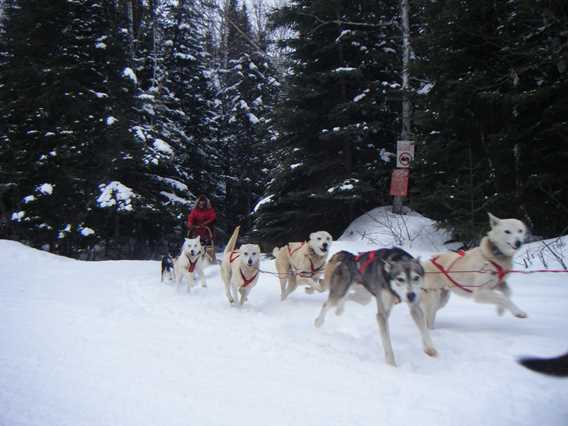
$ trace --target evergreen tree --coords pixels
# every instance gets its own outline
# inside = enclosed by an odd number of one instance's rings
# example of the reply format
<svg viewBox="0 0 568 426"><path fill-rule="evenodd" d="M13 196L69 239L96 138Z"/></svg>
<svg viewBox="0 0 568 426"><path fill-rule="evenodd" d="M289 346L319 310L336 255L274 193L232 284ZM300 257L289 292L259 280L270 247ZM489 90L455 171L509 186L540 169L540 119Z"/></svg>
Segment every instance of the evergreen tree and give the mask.
<svg viewBox="0 0 568 426"><path fill-rule="evenodd" d="M422 158L415 194L416 206L452 229L461 240L475 242L486 228L486 212L490 211L497 215L519 217L548 236L564 231L567 207L566 176L561 170L566 148L562 142L568 135L563 118L567 113L566 30L568 23L568 13L561 1L525 1L503 2L454 0L456 1L420 2L416 10L420 28L417 46L419 65L416 71L423 74L434 88L422 100L420 118L423 146L420 150Z"/></svg>
<svg viewBox="0 0 568 426"><path fill-rule="evenodd" d="M271 113L279 92L279 85L277 75L266 53L255 43L247 9L245 4L239 9L236 1L230 1L226 15L228 16L227 41L229 48L227 54L227 67L221 71L221 90L219 95L222 106L221 122L222 126L221 141L225 149L225 176L227 224L230 229L239 224L246 230L251 226L250 214L263 192L268 179L268 172L271 167L269 151L274 145L273 141L275 133Z"/></svg>
<svg viewBox="0 0 568 426"><path fill-rule="evenodd" d="M279 152L281 163L265 194L271 200L263 204L258 211L255 226L258 237L268 242L281 242L288 238L301 239L316 229L326 229L336 234L357 215L370 207L387 202L387 184L391 165L380 160L380 149L393 150L399 127L398 119L400 83L395 20L398 12L398 1L335 1L297 1L282 9L274 17L275 25L291 25L296 34L286 43L292 52L293 70L287 82L287 90L282 106L278 112Z"/></svg>

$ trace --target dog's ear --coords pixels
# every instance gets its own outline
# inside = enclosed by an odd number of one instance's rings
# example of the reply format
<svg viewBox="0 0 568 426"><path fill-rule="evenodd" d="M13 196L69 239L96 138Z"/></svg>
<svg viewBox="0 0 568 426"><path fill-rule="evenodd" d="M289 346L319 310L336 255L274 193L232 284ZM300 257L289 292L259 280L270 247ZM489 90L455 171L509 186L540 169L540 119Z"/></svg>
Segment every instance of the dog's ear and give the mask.
<svg viewBox="0 0 568 426"><path fill-rule="evenodd" d="M309 240L313 240L311 239L313 238L315 233L310 233L309 236Z"/></svg>
<svg viewBox="0 0 568 426"><path fill-rule="evenodd" d="M500 220L500 219L488 212L489 220L490 220L490 224L491 228L493 228L497 226L499 224Z"/></svg>
<svg viewBox="0 0 568 426"><path fill-rule="evenodd" d="M385 272L390 273L392 266L388 261L385 261L384 264L384 268Z"/></svg>

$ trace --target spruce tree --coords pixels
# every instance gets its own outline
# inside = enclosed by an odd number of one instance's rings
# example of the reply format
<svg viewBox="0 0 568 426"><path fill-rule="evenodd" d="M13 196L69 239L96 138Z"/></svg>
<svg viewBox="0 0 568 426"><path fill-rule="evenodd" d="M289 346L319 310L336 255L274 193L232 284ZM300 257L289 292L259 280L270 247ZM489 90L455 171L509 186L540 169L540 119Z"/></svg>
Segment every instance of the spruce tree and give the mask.
<svg viewBox="0 0 568 426"><path fill-rule="evenodd" d="M419 62L416 72L423 74L433 88L426 96L421 96L420 130L422 134L420 180L416 182L415 206L454 230L457 237L465 241L475 242L486 228L486 215L489 210L498 216L519 217L549 236L563 231L565 224L563 217L568 204L565 177L560 171L566 148L561 142L567 135L562 117L566 112L567 75L562 45L567 39L562 35L568 23L567 11L561 2L503 2L463 1L420 2L416 10L420 28L416 43Z"/></svg>
<svg viewBox="0 0 568 426"><path fill-rule="evenodd" d="M380 149L393 150L399 128L398 119L400 83L395 20L398 12L398 2L338 1L297 1L281 9L274 17L274 25L291 25L296 34L287 42L294 66L286 85L287 90L281 107L277 113L279 138L278 145L281 164L264 195L271 200L262 205L257 213L255 227L259 237L269 243L305 238L312 230L325 229L337 235L354 217L369 208L388 202L387 184L391 166L380 160Z"/></svg>

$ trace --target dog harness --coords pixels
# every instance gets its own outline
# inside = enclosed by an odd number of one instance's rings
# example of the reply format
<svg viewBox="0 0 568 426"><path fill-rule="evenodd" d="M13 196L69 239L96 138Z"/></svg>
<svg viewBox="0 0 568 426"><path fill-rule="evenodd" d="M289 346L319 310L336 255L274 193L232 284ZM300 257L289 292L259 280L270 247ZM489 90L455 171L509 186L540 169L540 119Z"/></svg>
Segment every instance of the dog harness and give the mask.
<svg viewBox="0 0 568 426"><path fill-rule="evenodd" d="M452 284L466 292L471 293L473 291L467 288L466 288L460 284L449 275L449 271L454 264L459 260L459 256L456 260L455 259L447 270L440 264L436 260L440 257L438 256L435 257L431 259L431 263L449 280ZM465 252L461 251L460 250L457 254L461 257L465 256Z"/></svg>
<svg viewBox="0 0 568 426"><path fill-rule="evenodd" d="M465 287L479 287L481 286L468 285L466 286L459 283L450 276L449 273L454 264L459 260L459 256L446 270L442 265L437 262L438 256L431 259L431 263L454 285L464 291L470 293L473 291ZM485 259L495 268L499 284L501 282L502 282L510 271L505 270L502 266L495 262L489 259ZM461 250L456 253L461 257L465 256L465 252Z"/></svg>
<svg viewBox="0 0 568 426"><path fill-rule="evenodd" d="M190 257L188 256L186 256L187 259L189 263L188 270L188 272L193 273L195 269L201 255L198 255L194 262L192 262Z"/></svg>
<svg viewBox="0 0 568 426"><path fill-rule="evenodd" d="M243 286L241 286L246 288L246 287L250 285L256 278L258 274L258 270L251 278L247 279L243 272L241 268L239 268L239 270L241 277L243 281ZM240 253L237 251L232 251L230 254L229 258L229 262L232 263L237 259L240 257Z"/></svg>
<svg viewBox="0 0 568 426"><path fill-rule="evenodd" d="M376 251L365 252L360 254L356 256L354 260L357 262L364 256L368 254L368 256L366 260L359 266L359 270L360 274L364 274L364 273L370 264L376 259L378 250L374 250Z"/></svg>
<svg viewBox="0 0 568 426"><path fill-rule="evenodd" d="M305 244L305 242L302 242L298 247L292 250L291 249L289 245L290 244L287 244L288 252L289 252L289 256L291 256L296 252L300 250Z"/></svg>
<svg viewBox="0 0 568 426"><path fill-rule="evenodd" d="M237 259L240 257L240 253L237 251L232 251L230 254L229 259L230 263L232 263Z"/></svg>
<svg viewBox="0 0 568 426"><path fill-rule="evenodd" d="M243 281L243 283L242 287L246 287L245 288L251 284L256 278L258 274L258 270L252 277L248 279L245 276L242 270L243 269L239 269L241 277Z"/></svg>

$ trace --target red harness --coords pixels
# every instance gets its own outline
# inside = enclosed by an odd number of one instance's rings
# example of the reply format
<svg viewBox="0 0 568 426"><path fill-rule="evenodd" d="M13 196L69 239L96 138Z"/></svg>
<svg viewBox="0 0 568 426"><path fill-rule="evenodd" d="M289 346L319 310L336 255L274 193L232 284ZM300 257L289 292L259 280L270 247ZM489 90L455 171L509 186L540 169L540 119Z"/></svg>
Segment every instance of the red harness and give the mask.
<svg viewBox="0 0 568 426"><path fill-rule="evenodd" d="M291 256L296 252L300 250L305 244L305 242L302 242L298 247L293 250L291 250L289 244L287 246L289 254L289 256Z"/></svg>
<svg viewBox="0 0 568 426"><path fill-rule="evenodd" d="M198 260L199 262L199 257L202 255L199 255L194 262L192 262L190 257L188 256L186 256L187 259L189 263L188 268L188 272L193 273L195 270Z"/></svg>
<svg viewBox="0 0 568 426"><path fill-rule="evenodd" d="M370 251L372 252L368 252L360 254L355 257L355 261L358 262L364 255L368 254L368 256L366 260L359 266L359 271L361 274L365 274L364 273L370 264L374 261L377 256L377 251Z"/></svg>
<svg viewBox="0 0 568 426"><path fill-rule="evenodd" d="M237 259L240 257L240 253L236 251L232 251L230 254L229 259L230 263L232 263Z"/></svg>
<svg viewBox="0 0 568 426"><path fill-rule="evenodd" d="M243 269L239 269L242 280L243 278L243 283L242 287L246 287L245 288L251 284L256 278L258 274L258 271L249 279L246 278L242 270Z"/></svg>
<svg viewBox="0 0 568 426"><path fill-rule="evenodd" d="M454 279L449 275L449 270L453 265L459 258L454 261L447 270L443 266L437 262L438 256L431 259L431 263L454 285L464 291L470 293L474 292L467 287L480 287L478 286L470 285L466 286L461 284ZM503 281L508 273L511 272L506 270L499 264L491 260L487 259L490 264L495 268L499 282ZM456 253L462 257L465 255L465 251L461 250Z"/></svg>
<svg viewBox="0 0 568 426"><path fill-rule="evenodd" d="M243 281L243 286L241 287L246 287L250 285L256 278L258 274L258 270L254 275L254 276L249 279L246 278L242 270L243 269L239 269L241 277ZM230 263L232 263L237 259L240 257L240 253L236 251L232 251L230 254L229 259Z"/></svg>

